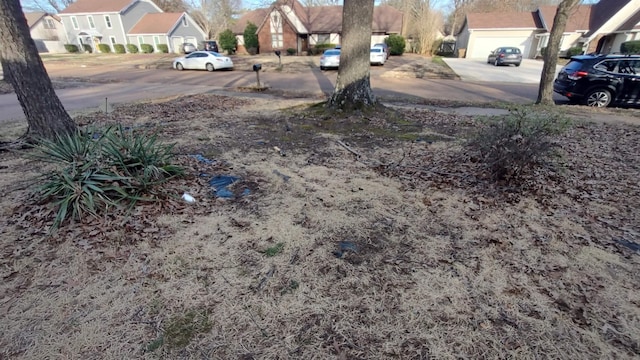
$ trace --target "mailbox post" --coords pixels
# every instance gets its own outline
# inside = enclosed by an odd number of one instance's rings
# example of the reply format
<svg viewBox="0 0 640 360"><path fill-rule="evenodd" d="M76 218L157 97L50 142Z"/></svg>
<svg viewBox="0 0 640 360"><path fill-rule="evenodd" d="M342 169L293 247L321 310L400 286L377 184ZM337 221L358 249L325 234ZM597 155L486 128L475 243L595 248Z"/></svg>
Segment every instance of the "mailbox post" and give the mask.
<svg viewBox="0 0 640 360"><path fill-rule="evenodd" d="M276 50L275 53L276 57L277 55L279 59L279 67L281 67L282 66L281 61L281 52L280 50Z"/></svg>
<svg viewBox="0 0 640 360"><path fill-rule="evenodd" d="M261 88L260 80L259 75L259 73L262 67L261 64L254 64L253 66L253 70L256 74L257 80L257 87L260 88Z"/></svg>

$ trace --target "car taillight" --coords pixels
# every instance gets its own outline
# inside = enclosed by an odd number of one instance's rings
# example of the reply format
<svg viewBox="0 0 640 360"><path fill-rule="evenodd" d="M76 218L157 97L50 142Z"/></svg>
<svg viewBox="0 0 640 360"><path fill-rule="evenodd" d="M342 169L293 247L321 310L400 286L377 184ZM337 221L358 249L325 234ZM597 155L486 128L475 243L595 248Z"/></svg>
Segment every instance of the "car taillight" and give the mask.
<svg viewBox="0 0 640 360"><path fill-rule="evenodd" d="M567 75L568 78L572 80L578 80L588 75L588 72L582 71L577 71L575 72Z"/></svg>
<svg viewBox="0 0 640 360"><path fill-rule="evenodd" d="M501 55L498 57L503 58L505 57L505 54L499 54Z"/></svg>

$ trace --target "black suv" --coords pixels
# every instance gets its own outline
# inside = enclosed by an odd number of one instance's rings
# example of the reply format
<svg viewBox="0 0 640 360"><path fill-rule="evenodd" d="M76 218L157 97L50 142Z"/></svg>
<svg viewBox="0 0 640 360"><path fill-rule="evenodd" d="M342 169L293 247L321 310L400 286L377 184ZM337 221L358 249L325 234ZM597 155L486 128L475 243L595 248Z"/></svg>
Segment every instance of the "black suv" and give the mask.
<svg viewBox="0 0 640 360"><path fill-rule="evenodd" d="M554 91L568 98L570 102L578 103L579 102L589 106L604 107L614 104L619 105L635 105L640 103L640 56L634 55L581 55L572 57L569 63L559 72L554 84Z"/></svg>
<svg viewBox="0 0 640 360"><path fill-rule="evenodd" d="M200 44L200 49L204 51L210 51L219 52L218 45L216 41L214 40L205 40L207 41L202 41Z"/></svg>

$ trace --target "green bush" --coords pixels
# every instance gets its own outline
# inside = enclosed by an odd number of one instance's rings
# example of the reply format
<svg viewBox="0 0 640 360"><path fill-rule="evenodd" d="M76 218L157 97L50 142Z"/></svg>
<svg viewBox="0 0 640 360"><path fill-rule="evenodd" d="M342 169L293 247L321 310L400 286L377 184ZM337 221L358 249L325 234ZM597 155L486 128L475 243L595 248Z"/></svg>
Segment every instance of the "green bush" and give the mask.
<svg viewBox="0 0 640 360"><path fill-rule="evenodd" d="M138 47L134 44L127 44L126 47L128 53L130 53L134 54L139 52L139 51Z"/></svg>
<svg viewBox="0 0 640 360"><path fill-rule="evenodd" d="M66 51L70 53L78 53L79 51L79 49L77 45L73 44L65 44L64 46Z"/></svg>
<svg viewBox="0 0 640 360"><path fill-rule="evenodd" d="M152 53L154 52L154 48L152 45L143 43L144 44L140 44L140 46L141 52L147 54Z"/></svg>
<svg viewBox="0 0 640 360"><path fill-rule="evenodd" d="M389 49L390 55L401 55L403 54L405 50L406 44L404 37L400 35L395 34L391 34L385 39L385 43L388 45Z"/></svg>
<svg viewBox="0 0 640 360"><path fill-rule="evenodd" d="M542 57L546 56L547 51L547 47L543 47L540 49L540 53Z"/></svg>
<svg viewBox="0 0 640 360"><path fill-rule="evenodd" d="M83 44L83 48L84 52L91 53L93 52L93 48L91 46L87 44Z"/></svg>
<svg viewBox="0 0 640 360"><path fill-rule="evenodd" d="M126 53L126 50L124 45L120 44L114 44L114 52L118 54L122 54Z"/></svg>
<svg viewBox="0 0 640 360"><path fill-rule="evenodd" d="M101 53L111 53L111 48L109 44L105 44L101 43L102 44L98 44L98 48Z"/></svg>
<svg viewBox="0 0 640 360"><path fill-rule="evenodd" d="M256 53L259 46L259 42L257 32L258 28L254 23L248 22L244 30L243 34L244 42L244 46L251 55L251 50L250 52L249 49L255 49L255 51L252 55Z"/></svg>
<svg viewBox="0 0 640 360"><path fill-rule="evenodd" d="M287 48L286 53L287 51L287 54L291 56L296 54L297 52L297 50L293 48Z"/></svg>
<svg viewBox="0 0 640 360"><path fill-rule="evenodd" d="M171 162L173 158L173 145L160 144L155 135L135 132L121 127L110 127L101 132L79 131L73 134L60 136L55 140L42 140L37 147L37 158L55 164L55 168L44 175L44 180L38 190L39 197L44 202L51 202L58 209L52 228L57 228L68 219L80 220L86 215L97 216L107 210L120 206L132 206L158 185L173 177L182 175L183 170Z"/></svg>
<svg viewBox="0 0 640 360"><path fill-rule="evenodd" d="M226 50L229 55L235 52L237 45L237 39L235 35L232 30L227 29L220 33L219 38L219 45L222 50Z"/></svg>
<svg viewBox="0 0 640 360"><path fill-rule="evenodd" d="M527 173L534 171L537 166L544 165L551 154L554 147L553 136L562 133L570 123L558 113L550 110L521 107L511 109L508 115L501 118L488 118L480 129L468 143L468 148L471 153L477 154L476 158L484 164L491 178L495 181L504 180L511 183L516 183L521 181Z"/></svg>
<svg viewBox="0 0 640 360"><path fill-rule="evenodd" d="M624 54L640 54L640 40L635 40L631 41L623 42L620 47L620 52Z"/></svg>
<svg viewBox="0 0 640 360"><path fill-rule="evenodd" d="M158 44L157 47L158 51L162 53L168 53L168 45L166 44Z"/></svg>
<svg viewBox="0 0 640 360"><path fill-rule="evenodd" d="M566 52L566 56L567 58L571 58L573 56L580 55L584 52L583 51L582 47L570 47Z"/></svg>
<svg viewBox="0 0 640 360"><path fill-rule="evenodd" d="M313 55L317 55L321 54L327 49L331 49L336 47L336 44L328 43L322 43L314 45L314 47L310 49L310 54Z"/></svg>

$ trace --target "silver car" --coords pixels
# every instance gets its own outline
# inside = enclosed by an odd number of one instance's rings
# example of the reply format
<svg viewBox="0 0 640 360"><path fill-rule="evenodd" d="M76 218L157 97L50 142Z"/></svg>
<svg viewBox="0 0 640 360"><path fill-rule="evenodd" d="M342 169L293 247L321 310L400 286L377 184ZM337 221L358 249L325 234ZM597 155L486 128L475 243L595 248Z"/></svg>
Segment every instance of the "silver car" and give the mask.
<svg viewBox="0 0 640 360"><path fill-rule="evenodd" d="M320 59L320 70L324 70L328 68L339 68L341 50L337 49L327 49L323 54Z"/></svg>
<svg viewBox="0 0 640 360"><path fill-rule="evenodd" d="M231 59L218 53L210 51L195 51L185 56L174 59L173 64L173 68L177 70L191 69L212 71L222 69L233 69L233 63Z"/></svg>

